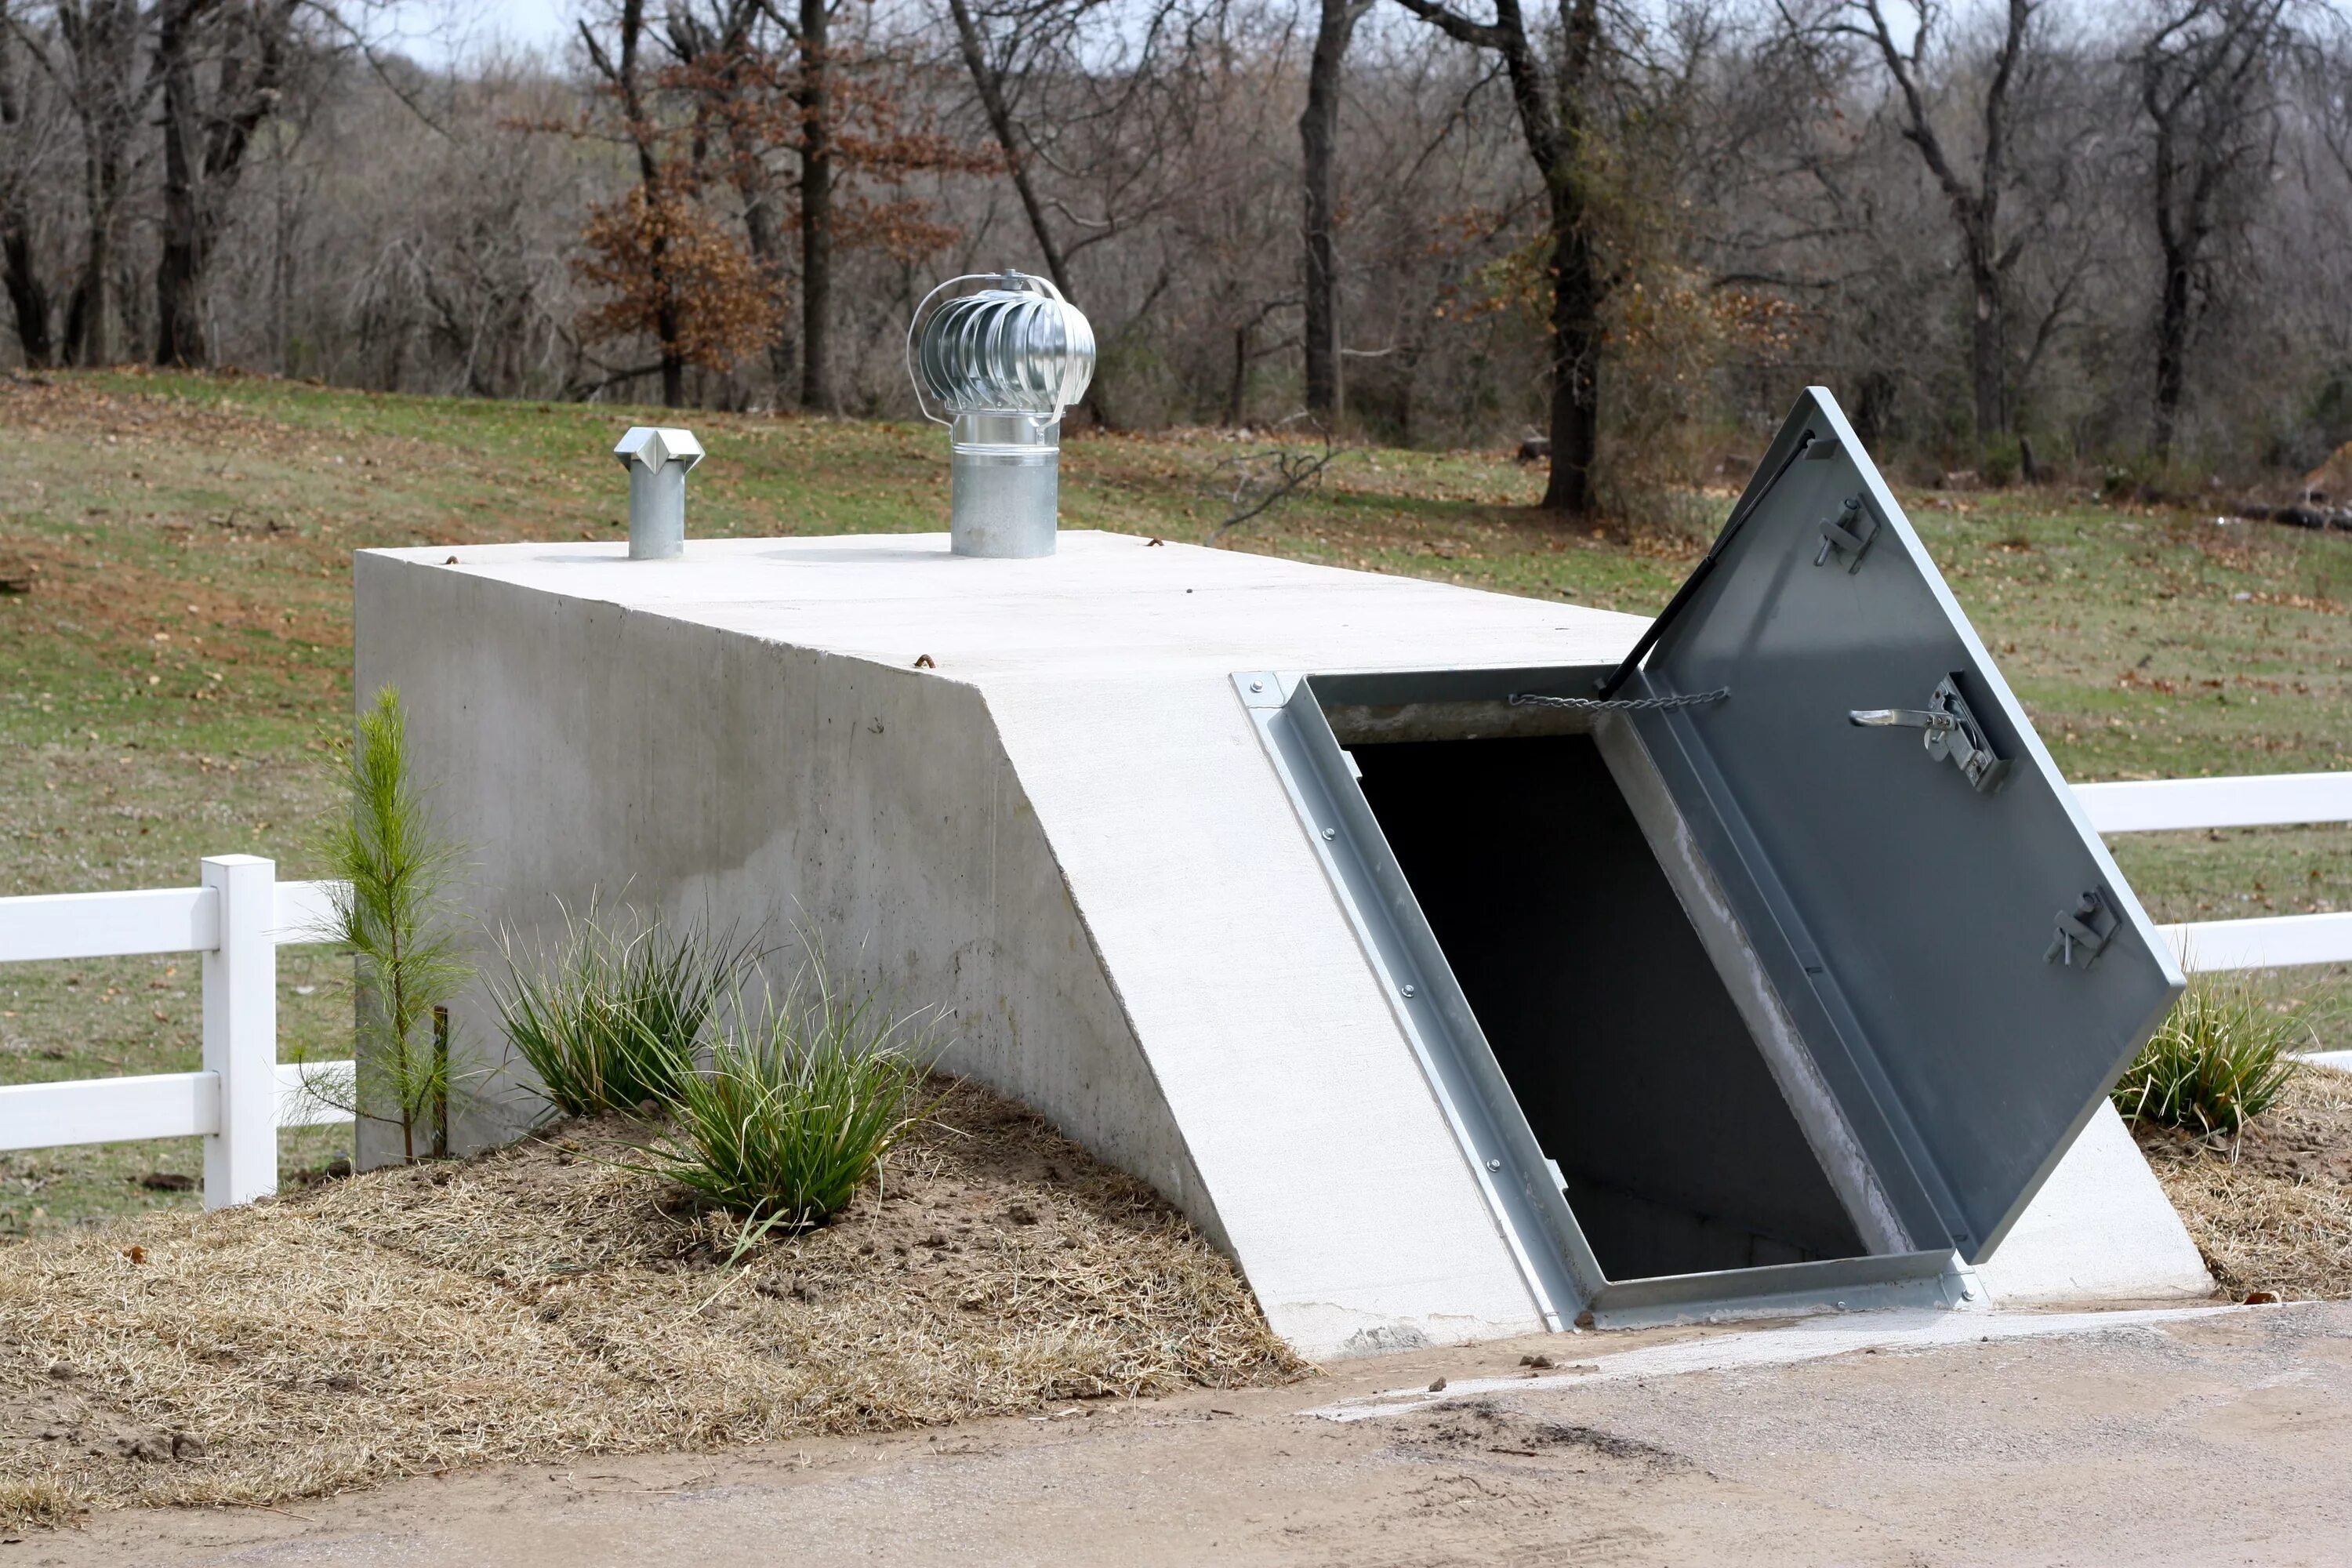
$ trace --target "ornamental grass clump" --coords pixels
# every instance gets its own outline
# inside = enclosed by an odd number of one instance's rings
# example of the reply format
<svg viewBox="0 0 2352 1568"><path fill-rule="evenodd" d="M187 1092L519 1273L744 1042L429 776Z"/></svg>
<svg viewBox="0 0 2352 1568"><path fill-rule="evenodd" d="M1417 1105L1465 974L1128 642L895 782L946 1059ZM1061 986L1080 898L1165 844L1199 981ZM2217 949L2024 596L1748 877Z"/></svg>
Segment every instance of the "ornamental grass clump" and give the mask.
<svg viewBox="0 0 2352 1568"><path fill-rule="evenodd" d="M2192 982L2111 1093L2113 1101L2125 1118L2179 1128L2195 1135L2232 1134L2274 1103L2299 1066L2290 1050L2308 1038L2309 1030L2295 1015L2275 1011L2255 989L2242 982Z"/></svg>
<svg viewBox="0 0 2352 1568"><path fill-rule="evenodd" d="M891 1149L931 1112L923 1086L939 1052L938 1014L930 1009L895 1015L876 990L845 985L829 973L821 953L814 951L782 998L757 1009L736 1005L733 1024L715 1039L708 1067L681 1069L667 1104L672 1124L652 1152L652 1168L687 1187L705 1205L742 1216L746 1244L775 1229L799 1230L824 1224L845 1207Z"/></svg>
<svg viewBox="0 0 2352 1568"><path fill-rule="evenodd" d="M654 919L608 925L591 909L581 917L565 910L565 933L551 952L521 955L510 935L502 942L508 977L491 989L507 1040L540 1079L541 1092L557 1111L574 1116L614 1110L632 1112L675 1099L681 1074L689 1071L721 1002L738 991L761 957L755 938L741 939L698 923L675 931Z"/></svg>

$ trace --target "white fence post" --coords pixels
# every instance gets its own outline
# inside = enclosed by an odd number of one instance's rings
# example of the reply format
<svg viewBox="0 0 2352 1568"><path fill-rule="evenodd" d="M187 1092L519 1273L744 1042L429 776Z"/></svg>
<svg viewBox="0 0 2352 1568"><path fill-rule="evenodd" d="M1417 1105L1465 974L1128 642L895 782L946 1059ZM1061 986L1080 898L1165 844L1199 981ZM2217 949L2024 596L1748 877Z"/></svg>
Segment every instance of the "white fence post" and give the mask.
<svg viewBox="0 0 2352 1568"><path fill-rule="evenodd" d="M278 1113L274 861L252 855L208 857L201 862L202 884L219 894L218 945L202 954L203 1068L218 1077L220 1114L218 1131L205 1139L204 1203L208 1209L241 1204L274 1193L278 1183Z"/></svg>

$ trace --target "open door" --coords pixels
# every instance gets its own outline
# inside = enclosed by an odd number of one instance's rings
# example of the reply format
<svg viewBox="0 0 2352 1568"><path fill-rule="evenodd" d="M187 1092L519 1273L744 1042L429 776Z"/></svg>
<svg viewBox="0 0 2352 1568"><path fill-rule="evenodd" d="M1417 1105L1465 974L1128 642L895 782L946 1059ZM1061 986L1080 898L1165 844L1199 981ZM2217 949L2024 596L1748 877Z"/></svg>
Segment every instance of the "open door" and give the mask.
<svg viewBox="0 0 2352 1568"><path fill-rule="evenodd" d="M1716 544L1623 666L1596 689L1586 679L1533 688L1558 696L1722 698L1627 713L1916 1248L1951 1247L1974 1262L1993 1251L2184 984L2178 963L2145 916L1890 492L1825 389L1811 388L1785 425Z"/></svg>

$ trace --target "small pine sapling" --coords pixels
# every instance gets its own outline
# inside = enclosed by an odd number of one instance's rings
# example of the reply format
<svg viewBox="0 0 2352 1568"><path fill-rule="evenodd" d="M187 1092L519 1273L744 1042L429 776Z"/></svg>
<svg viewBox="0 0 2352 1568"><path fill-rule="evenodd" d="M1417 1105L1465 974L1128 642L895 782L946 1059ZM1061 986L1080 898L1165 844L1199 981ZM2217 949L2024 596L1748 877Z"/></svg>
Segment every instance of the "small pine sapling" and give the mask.
<svg viewBox="0 0 2352 1568"><path fill-rule="evenodd" d="M453 1081L449 1004L471 977L448 904L448 887L465 851L437 830L412 773L403 709L397 690L386 685L361 717L342 770L347 808L332 819L324 837L323 858L341 884L334 896L332 938L350 947L355 960L355 1080L350 1091L355 1116L400 1127L404 1160L414 1163L427 1135L430 1152L446 1153Z"/></svg>

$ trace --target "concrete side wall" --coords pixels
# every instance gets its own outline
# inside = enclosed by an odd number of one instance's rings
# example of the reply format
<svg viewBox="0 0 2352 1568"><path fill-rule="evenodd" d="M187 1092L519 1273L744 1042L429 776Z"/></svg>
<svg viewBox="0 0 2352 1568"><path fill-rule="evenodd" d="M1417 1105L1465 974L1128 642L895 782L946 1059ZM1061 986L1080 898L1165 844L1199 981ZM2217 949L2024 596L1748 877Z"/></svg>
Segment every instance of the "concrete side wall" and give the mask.
<svg viewBox="0 0 2352 1568"><path fill-rule="evenodd" d="M1034 1105L1100 1156L1152 1182L1221 1240L1220 1220L1117 999L980 692L958 682L380 556L361 556L356 573L356 688L363 701L387 681L403 690L419 775L434 783L436 810L468 839L474 862L467 900L487 929L478 950L487 971L499 971L487 931L509 927L527 947L561 931L560 899L578 911L593 900L784 932L796 919L810 923L836 962L890 986L909 1005L945 1001L955 1009L948 1066ZM454 1146L469 1151L510 1140L542 1111L526 1068L509 1058L480 983L453 1010L459 1058L480 1073L454 1119ZM362 1122L362 1159L393 1153L397 1131Z"/></svg>

